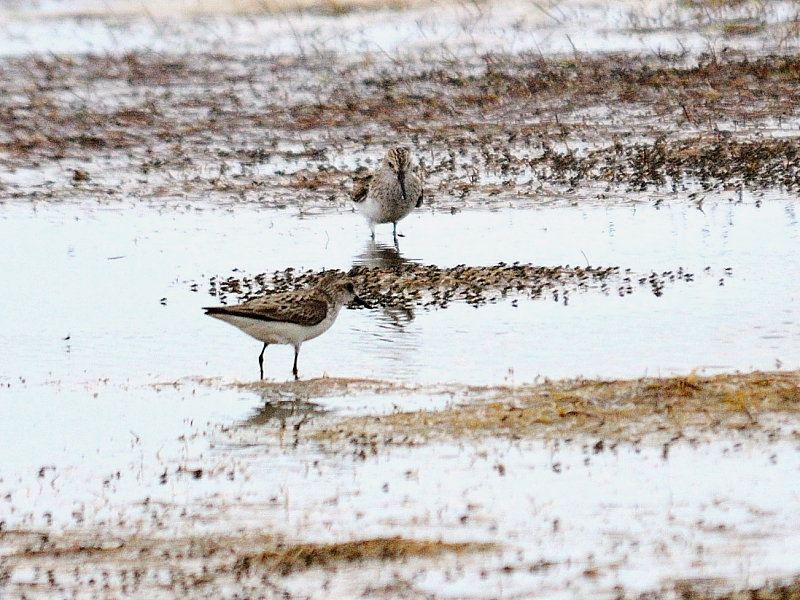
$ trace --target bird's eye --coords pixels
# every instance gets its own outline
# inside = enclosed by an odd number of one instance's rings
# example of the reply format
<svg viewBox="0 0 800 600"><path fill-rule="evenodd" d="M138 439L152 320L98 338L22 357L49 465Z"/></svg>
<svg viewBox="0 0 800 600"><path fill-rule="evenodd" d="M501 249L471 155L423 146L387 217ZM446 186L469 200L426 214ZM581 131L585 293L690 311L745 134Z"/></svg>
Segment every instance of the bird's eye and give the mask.
<svg viewBox="0 0 800 600"><path fill-rule="evenodd" d="M395 167L395 163L391 161L389 161L389 164L390 168L394 169Z"/></svg>
<svg viewBox="0 0 800 600"><path fill-rule="evenodd" d="M346 287L348 292L354 293L354 287L352 283L348 283Z"/></svg>

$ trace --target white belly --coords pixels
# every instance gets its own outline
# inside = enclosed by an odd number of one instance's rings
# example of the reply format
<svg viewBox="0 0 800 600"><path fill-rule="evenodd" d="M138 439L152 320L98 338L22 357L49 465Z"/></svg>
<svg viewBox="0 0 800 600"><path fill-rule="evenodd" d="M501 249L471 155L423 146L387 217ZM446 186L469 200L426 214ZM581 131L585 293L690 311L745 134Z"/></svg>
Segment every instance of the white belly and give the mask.
<svg viewBox="0 0 800 600"><path fill-rule="evenodd" d="M272 321L268 321L233 315L221 314L210 315L238 328L252 337L268 344L285 344L298 347L303 342L315 338L329 329L335 320L336 312L316 325L306 326L291 323Z"/></svg>
<svg viewBox="0 0 800 600"><path fill-rule="evenodd" d="M414 206L413 204L407 201L379 202L370 195L362 202L357 205L359 210L369 223L376 224L393 223L402 219L410 213Z"/></svg>

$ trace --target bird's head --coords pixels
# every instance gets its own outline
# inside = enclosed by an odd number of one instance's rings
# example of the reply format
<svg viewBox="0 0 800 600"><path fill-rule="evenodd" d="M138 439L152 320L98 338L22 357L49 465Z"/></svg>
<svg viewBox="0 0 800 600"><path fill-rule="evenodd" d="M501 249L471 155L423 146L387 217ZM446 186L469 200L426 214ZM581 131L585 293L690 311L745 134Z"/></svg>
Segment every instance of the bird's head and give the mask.
<svg viewBox="0 0 800 600"><path fill-rule="evenodd" d="M347 305L353 303L364 306L369 306L356 293L353 281L345 275L338 272L323 275L316 287L322 288L329 295L337 305Z"/></svg>
<svg viewBox="0 0 800 600"><path fill-rule="evenodd" d="M408 148L402 147L394 147L389 149L384 159L384 164L389 168L399 175L403 174L411 168L411 157Z"/></svg>
<svg viewBox="0 0 800 600"><path fill-rule="evenodd" d="M403 200L406 200L405 177L406 173L411 167L411 158L408 148L402 147L394 147L389 149L384 159L384 164L396 174L401 190Z"/></svg>

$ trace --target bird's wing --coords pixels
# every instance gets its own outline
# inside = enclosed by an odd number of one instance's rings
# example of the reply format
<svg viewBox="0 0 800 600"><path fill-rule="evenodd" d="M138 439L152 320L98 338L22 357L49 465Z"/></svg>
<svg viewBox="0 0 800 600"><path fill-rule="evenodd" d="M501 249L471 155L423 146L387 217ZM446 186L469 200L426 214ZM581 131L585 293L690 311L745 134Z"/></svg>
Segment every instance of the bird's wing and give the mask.
<svg viewBox="0 0 800 600"><path fill-rule="evenodd" d="M410 200L414 201L415 208L422 207L424 195L423 182L416 173L412 172L406 175L406 187L408 194Z"/></svg>
<svg viewBox="0 0 800 600"><path fill-rule="evenodd" d="M360 177L355 179L351 196L354 203L358 203L363 202L366 198L368 194L370 185L374 176L372 175L366 175L368 176Z"/></svg>
<svg viewBox="0 0 800 600"><path fill-rule="evenodd" d="M229 306L208 307L204 309L208 315L224 314L268 321L278 321L291 323L304 326L314 326L326 318L328 310L328 303L314 290L303 290L298 292L290 292L275 294L254 299L238 305Z"/></svg>

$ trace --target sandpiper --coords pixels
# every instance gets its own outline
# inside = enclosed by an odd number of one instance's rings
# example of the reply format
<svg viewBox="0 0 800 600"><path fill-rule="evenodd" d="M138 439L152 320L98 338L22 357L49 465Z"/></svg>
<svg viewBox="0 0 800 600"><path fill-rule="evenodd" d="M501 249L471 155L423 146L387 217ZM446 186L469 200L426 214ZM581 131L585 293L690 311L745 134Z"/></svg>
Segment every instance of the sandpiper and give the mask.
<svg viewBox="0 0 800 600"><path fill-rule="evenodd" d="M342 306L353 301L366 306L365 302L356 295L352 281L340 274L333 273L323 277L314 288L273 294L253 299L238 305L228 306L204 307L206 314L235 326L264 344L258 359L261 377L263 381L263 354L269 344L286 344L295 347L293 374L298 380L297 360L301 344L320 335L329 329L335 321Z"/></svg>
<svg viewBox="0 0 800 600"><path fill-rule="evenodd" d="M374 173L355 180L352 193L352 199L366 219L371 231L371 238L375 238L375 224L393 223L393 235L396 242L397 236L396 227L398 221L407 216L413 208L421 206L423 201L423 188L421 180L412 172L410 152L406 147L395 147L388 150L378 170Z"/></svg>

